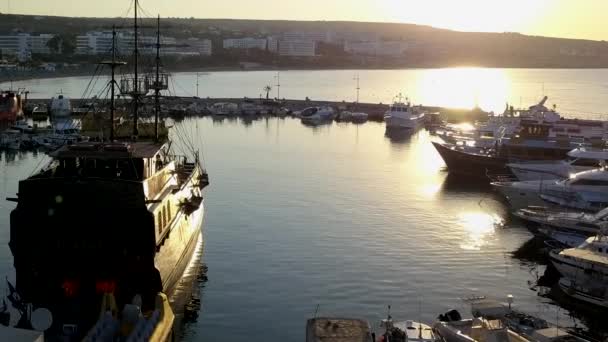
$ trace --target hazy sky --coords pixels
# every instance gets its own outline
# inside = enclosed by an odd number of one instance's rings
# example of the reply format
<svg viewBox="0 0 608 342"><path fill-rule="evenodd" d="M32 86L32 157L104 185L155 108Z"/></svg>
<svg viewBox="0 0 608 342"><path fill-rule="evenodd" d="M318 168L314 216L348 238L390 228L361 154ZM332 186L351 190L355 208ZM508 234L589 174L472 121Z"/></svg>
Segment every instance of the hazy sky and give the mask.
<svg viewBox="0 0 608 342"><path fill-rule="evenodd" d="M159 14L166 17L273 19L314 20L346 20L400 22L422 24L451 29L469 31L520 32L526 34L602 40L608 40L608 24L605 19L608 14L608 0L140 0L140 5L151 15ZM42 14L72 16L125 16L133 0L0 0L0 10L4 13Z"/></svg>

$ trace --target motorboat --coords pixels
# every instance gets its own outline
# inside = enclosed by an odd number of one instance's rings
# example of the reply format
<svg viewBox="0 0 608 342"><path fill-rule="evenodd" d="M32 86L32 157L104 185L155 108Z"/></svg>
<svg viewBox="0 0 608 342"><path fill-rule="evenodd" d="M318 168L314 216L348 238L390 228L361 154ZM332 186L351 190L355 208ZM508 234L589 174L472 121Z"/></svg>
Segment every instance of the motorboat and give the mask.
<svg viewBox="0 0 608 342"><path fill-rule="evenodd" d="M217 103L214 103L209 109L209 110L213 115L222 116L234 115L237 114L239 109L237 104L233 103L221 102Z"/></svg>
<svg viewBox="0 0 608 342"><path fill-rule="evenodd" d="M549 253L549 257L552 263L558 271L563 277L568 278L580 283L589 282L602 282L605 287L608 280L608 236L605 235L607 229L603 229L595 236L589 237L580 245L576 247L564 249L560 251L554 250ZM602 226L608 228L608 222Z"/></svg>
<svg viewBox="0 0 608 342"><path fill-rule="evenodd" d="M471 304L472 319L463 319L457 310L451 310L439 316L439 320L435 323L434 328L436 332L445 342L500 341L515 341L522 342L527 341L550 342L585 342L588 341L550 323L543 319L512 308L513 297L508 295L508 304L504 304L495 300L488 299L483 296L465 300Z"/></svg>
<svg viewBox="0 0 608 342"><path fill-rule="evenodd" d="M363 123L367 121L369 117L369 116L367 113L363 112L352 112L351 115L351 121L354 123Z"/></svg>
<svg viewBox="0 0 608 342"><path fill-rule="evenodd" d="M384 341L407 342L439 342L440 338L435 333L432 327L426 324L410 320L394 322L392 318L389 314L387 319L383 319L380 324L380 327L384 329L384 333L381 335L384 337Z"/></svg>
<svg viewBox="0 0 608 342"><path fill-rule="evenodd" d="M608 150L587 148L576 148L568 153L568 159L559 161L539 161L531 162L511 163L507 164L511 172L518 180L522 181L546 179L562 179L567 178L572 174L597 168L605 164L608 159Z"/></svg>
<svg viewBox="0 0 608 342"><path fill-rule="evenodd" d="M515 342L527 342L531 341L508 327L502 319L506 313L505 308L485 308L483 312L479 310L479 316L469 319L463 319L459 312L455 310L451 310L445 314L439 316L439 320L433 325L433 329L438 336L445 342L484 342L488 341ZM495 310L500 310L498 316Z"/></svg>
<svg viewBox="0 0 608 342"><path fill-rule="evenodd" d="M72 107L70 99L63 94L59 94L57 97L53 97L51 101L49 112L52 118L66 118L71 116L72 112Z"/></svg>
<svg viewBox="0 0 608 342"><path fill-rule="evenodd" d="M608 171L604 168L599 168L594 170L586 171L575 174L564 180L559 180L513 181L508 181L492 182L493 187L505 196L514 210L525 208L529 206L540 206L555 205L563 207L595 212L604 208L608 207Z"/></svg>
<svg viewBox="0 0 608 342"><path fill-rule="evenodd" d="M566 248L572 248L580 245L585 242L587 236L578 233L572 232L542 227L537 230L549 239L544 242L551 247L555 247L551 244L556 241L560 246L564 246Z"/></svg>
<svg viewBox="0 0 608 342"><path fill-rule="evenodd" d="M573 233L584 236L596 235L600 229L601 224L608 221L608 207L601 210L595 213L590 213L582 211L568 211L561 209L553 209L542 207L527 207L513 212L513 215L523 220L534 223L551 230L556 230Z"/></svg>
<svg viewBox="0 0 608 342"><path fill-rule="evenodd" d="M312 107L306 108L299 113L300 118L302 123L315 125L327 122L331 122L336 116L335 112L333 108L329 106L320 106L318 107Z"/></svg>
<svg viewBox="0 0 608 342"><path fill-rule="evenodd" d="M409 101L402 102L400 98L390 106L384 116L384 120L388 129L401 129L416 130L423 126L425 121L425 112L421 106L412 106Z"/></svg>

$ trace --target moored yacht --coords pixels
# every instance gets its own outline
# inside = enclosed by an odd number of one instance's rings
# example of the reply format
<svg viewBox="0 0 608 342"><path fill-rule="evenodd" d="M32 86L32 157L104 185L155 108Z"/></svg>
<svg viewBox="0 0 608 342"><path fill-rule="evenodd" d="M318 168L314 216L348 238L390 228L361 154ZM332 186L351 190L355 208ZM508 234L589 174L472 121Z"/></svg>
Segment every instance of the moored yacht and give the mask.
<svg viewBox="0 0 608 342"><path fill-rule="evenodd" d="M425 113L420 106L413 106L407 99L404 103L399 95L399 100L393 103L385 114L384 119L387 129L402 129L415 130L420 128L424 125L425 117Z"/></svg>
<svg viewBox="0 0 608 342"><path fill-rule="evenodd" d="M557 161L543 161L529 162L511 163L507 164L512 174L516 176L519 181L547 179L562 179L567 178L572 174L597 168L605 164L608 159L608 150L587 148L578 148L568 152L568 159Z"/></svg>
<svg viewBox="0 0 608 342"><path fill-rule="evenodd" d="M587 238L585 242L574 248L570 248L559 251L555 250L551 252L549 256L551 261L562 276L579 282L594 281L600 282L605 285L608 280L608 236L605 235L606 230L602 229L597 235ZM608 227L606 223L602 227Z"/></svg>
<svg viewBox="0 0 608 342"><path fill-rule="evenodd" d="M604 168L599 168L594 170L586 171L575 174L564 180L547 180L504 182L492 182L493 187L505 196L514 210L525 208L529 206L539 206L556 205L564 207L596 212L608 206L608 171Z"/></svg>
<svg viewBox="0 0 608 342"><path fill-rule="evenodd" d="M599 232L601 224L607 222L608 218L608 208L603 209L595 213L589 213L581 211L566 211L562 209L551 210L546 208L534 207L528 207L513 212L513 215L519 218L539 225L545 228L578 234L585 236L594 235Z"/></svg>

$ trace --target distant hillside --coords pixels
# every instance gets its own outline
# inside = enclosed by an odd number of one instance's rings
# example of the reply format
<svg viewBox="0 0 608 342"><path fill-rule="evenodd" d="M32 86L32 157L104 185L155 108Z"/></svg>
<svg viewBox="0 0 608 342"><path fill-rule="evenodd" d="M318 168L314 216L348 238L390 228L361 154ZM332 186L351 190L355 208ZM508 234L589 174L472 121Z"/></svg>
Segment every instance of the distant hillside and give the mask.
<svg viewBox="0 0 608 342"><path fill-rule="evenodd" d="M164 18L162 22L162 30L164 35L180 38L194 37L209 38L214 41L214 53L221 44L221 38L245 36L265 36L292 31L323 31L334 32L338 36L364 40L372 34L382 40L400 40L407 41L411 47L402 59L388 61L372 59L361 61L343 56L331 56L331 61L327 66L348 66L383 67L402 67L406 66L421 67L465 65L504 67L565 68L585 68L608 67L608 43L604 41L596 41L528 36L516 33L482 33L460 32L412 24L323 21L238 20L224 19ZM128 29L133 25L128 18L84 18L18 15L0 15L0 34L17 31L33 33L79 34L94 30L109 30L114 25ZM151 34L154 30L155 18L142 21L142 26L148 26Z"/></svg>

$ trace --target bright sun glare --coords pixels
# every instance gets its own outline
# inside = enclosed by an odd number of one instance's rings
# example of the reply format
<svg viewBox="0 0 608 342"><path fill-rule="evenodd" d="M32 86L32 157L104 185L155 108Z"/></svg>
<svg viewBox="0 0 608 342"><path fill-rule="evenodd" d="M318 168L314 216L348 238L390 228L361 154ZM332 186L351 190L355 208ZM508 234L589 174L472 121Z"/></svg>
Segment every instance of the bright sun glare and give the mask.
<svg viewBox="0 0 608 342"><path fill-rule="evenodd" d="M465 234L465 239L461 244L461 249L472 250L478 250L483 246L488 244L495 231L495 228L503 223L503 219L499 216L495 214L490 214L483 212L466 212L459 215L459 223L464 228Z"/></svg>

